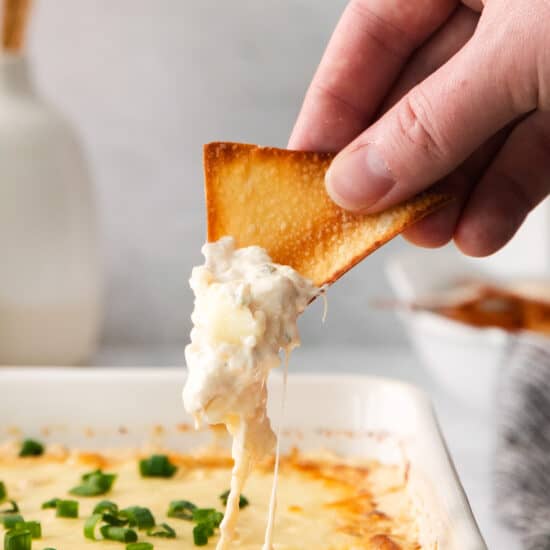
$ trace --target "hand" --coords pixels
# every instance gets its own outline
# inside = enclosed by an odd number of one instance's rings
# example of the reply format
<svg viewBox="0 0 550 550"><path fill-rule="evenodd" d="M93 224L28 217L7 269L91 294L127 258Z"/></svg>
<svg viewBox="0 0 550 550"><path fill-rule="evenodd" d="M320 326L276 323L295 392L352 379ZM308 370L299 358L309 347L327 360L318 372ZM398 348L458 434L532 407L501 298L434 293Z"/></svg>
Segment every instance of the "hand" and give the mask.
<svg viewBox="0 0 550 550"><path fill-rule="evenodd" d="M327 189L334 201L349 210L375 213L432 186L455 196L457 200L408 229L405 236L414 243L430 247L441 246L454 237L457 246L466 254L480 257L497 251L512 237L530 211L550 193L550 0L434 0L351 0L334 33L308 91L288 146L294 149L340 151L326 176Z"/></svg>

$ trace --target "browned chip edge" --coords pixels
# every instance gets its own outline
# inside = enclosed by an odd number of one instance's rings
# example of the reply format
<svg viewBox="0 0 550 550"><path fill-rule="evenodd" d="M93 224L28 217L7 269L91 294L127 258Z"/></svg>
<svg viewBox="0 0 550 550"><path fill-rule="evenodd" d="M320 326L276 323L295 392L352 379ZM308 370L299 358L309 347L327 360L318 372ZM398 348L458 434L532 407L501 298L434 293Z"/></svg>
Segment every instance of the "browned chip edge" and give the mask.
<svg viewBox="0 0 550 550"><path fill-rule="evenodd" d="M247 154L251 151L262 151L305 159L331 160L336 153L324 153L304 151L293 151L270 147L264 147L253 144L230 142L211 142L203 145L203 164L205 180L204 184L207 215L207 240L210 242L216 238L215 229L217 220L216 211L209 193L214 175L212 167L214 164L212 160L220 157L224 160L231 160L242 154ZM412 225L455 199L452 195L430 191L424 191L401 204L405 204L424 200L427 203L425 209L417 211L407 222L400 225L395 230L387 234L387 238L380 240L360 254L352 258L349 263L341 269L335 272L325 281L317 284L321 286L333 283L358 263Z"/></svg>
<svg viewBox="0 0 550 550"><path fill-rule="evenodd" d="M349 263L341 269L333 273L331 277L318 286L329 285L333 283L341 277L357 264L385 244L400 234L406 229L422 219L431 213L441 208L455 199L448 194L427 191L417 195L405 203L423 199L426 200L431 199L424 210L420 210L406 222L397 227L395 231L387 234L385 239L380 240L360 254L351 259Z"/></svg>

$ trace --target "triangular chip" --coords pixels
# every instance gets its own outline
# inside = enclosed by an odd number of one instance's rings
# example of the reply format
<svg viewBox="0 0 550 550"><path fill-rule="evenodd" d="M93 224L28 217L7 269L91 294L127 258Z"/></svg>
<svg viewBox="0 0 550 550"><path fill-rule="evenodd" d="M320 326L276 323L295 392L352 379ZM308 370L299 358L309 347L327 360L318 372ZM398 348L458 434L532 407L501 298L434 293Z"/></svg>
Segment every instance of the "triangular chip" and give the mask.
<svg viewBox="0 0 550 550"><path fill-rule="evenodd" d="M334 155L329 153L300 152L238 143L211 143L204 146L204 161L208 233L208 241L214 241L224 236L233 236L238 247L257 245L266 249L274 262L289 265L319 286L333 282L361 260L409 226L448 201L449 197L441 194L425 193L380 214L369 215L349 213L334 204L325 190L324 175Z"/></svg>

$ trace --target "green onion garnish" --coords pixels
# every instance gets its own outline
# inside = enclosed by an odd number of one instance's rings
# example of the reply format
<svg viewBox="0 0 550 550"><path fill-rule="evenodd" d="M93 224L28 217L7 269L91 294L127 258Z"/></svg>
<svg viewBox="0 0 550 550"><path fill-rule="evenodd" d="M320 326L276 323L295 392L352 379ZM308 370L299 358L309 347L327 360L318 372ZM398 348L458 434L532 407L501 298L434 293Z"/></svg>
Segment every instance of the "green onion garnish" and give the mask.
<svg viewBox="0 0 550 550"><path fill-rule="evenodd" d="M19 455L20 457L41 456L44 452L44 448L43 444L35 440L31 439L27 439L23 441L21 449Z"/></svg>
<svg viewBox="0 0 550 550"><path fill-rule="evenodd" d="M7 491L4 482L0 481L0 502L1 502L6 499L7 495Z"/></svg>
<svg viewBox="0 0 550 550"><path fill-rule="evenodd" d="M49 548L45 548L42 550L57 550L55 548L47 547Z"/></svg>
<svg viewBox="0 0 550 550"><path fill-rule="evenodd" d="M124 526L130 522L129 517L123 511L119 511L117 505L109 501L102 501L95 507L93 513L96 514L101 514L104 522L110 525L115 526Z"/></svg>
<svg viewBox="0 0 550 550"><path fill-rule="evenodd" d="M2 517L2 523L5 529L11 529L15 527L18 523L24 522L24 517L16 513L10 513L12 514L7 514Z"/></svg>
<svg viewBox="0 0 550 550"><path fill-rule="evenodd" d="M106 512L113 514L118 513L118 505L112 501L106 500L101 500L95 507L92 514L98 514Z"/></svg>
<svg viewBox="0 0 550 550"><path fill-rule="evenodd" d="M40 539L42 535L41 526L40 522L35 521L31 521L27 522L19 522L15 524L15 530L26 530L30 531L32 539Z"/></svg>
<svg viewBox="0 0 550 550"><path fill-rule="evenodd" d="M209 525L201 523L196 525L193 529L193 534L194 544L197 546L204 546L208 544L208 537L212 535L213 531Z"/></svg>
<svg viewBox="0 0 550 550"><path fill-rule="evenodd" d="M166 523L161 524L147 531L147 535L152 537L167 538L176 538L176 534L175 530Z"/></svg>
<svg viewBox="0 0 550 550"><path fill-rule="evenodd" d="M240 495L239 500L239 508L241 509L249 505L249 501L248 500L244 495ZM224 505L225 506L227 506L227 501L231 490L227 490L219 496L220 499Z"/></svg>
<svg viewBox="0 0 550 550"><path fill-rule="evenodd" d="M4 538L4 550L31 550L32 546L32 536L30 530L19 530L13 529L6 532Z"/></svg>
<svg viewBox="0 0 550 550"><path fill-rule="evenodd" d="M137 543L131 543L126 546L126 550L153 550L154 548L153 544L146 542L141 542Z"/></svg>
<svg viewBox="0 0 550 550"><path fill-rule="evenodd" d="M200 509L198 508L193 511L193 520L199 523L206 523L210 524L213 528L218 527L223 519L223 514L212 508L208 508Z"/></svg>
<svg viewBox="0 0 550 550"><path fill-rule="evenodd" d="M193 510L193 519L197 524L193 530L194 543L198 546L202 546L208 544L208 538L214 534L214 530L219 526L223 518L223 514L212 508L206 508L200 509L198 508Z"/></svg>
<svg viewBox="0 0 550 550"><path fill-rule="evenodd" d="M145 529L149 529L155 526L155 519L151 511L147 508L137 506L133 506L120 511L120 515L128 518L130 527L137 527L138 530Z"/></svg>
<svg viewBox="0 0 550 550"><path fill-rule="evenodd" d="M78 518L79 505L78 501L72 500L59 500L56 504L56 517L65 518Z"/></svg>
<svg viewBox="0 0 550 550"><path fill-rule="evenodd" d="M100 529L101 534L105 539L128 543L132 542L136 542L138 538L136 531L128 528L108 525L103 525Z"/></svg>
<svg viewBox="0 0 550 550"><path fill-rule="evenodd" d="M44 509L54 509L57 507L57 503L62 499L56 498L54 498L41 504L41 508Z"/></svg>
<svg viewBox="0 0 550 550"><path fill-rule="evenodd" d="M97 504L93 510L93 514L98 514L102 515L103 521L110 525L117 526L124 526L129 522L128 518L120 515L119 514L118 504L108 500L103 500Z"/></svg>
<svg viewBox="0 0 550 550"><path fill-rule="evenodd" d="M71 494L79 496L98 496L107 493L111 488L117 476L114 474L105 474L100 469L81 476L81 485L75 487L69 491Z"/></svg>
<svg viewBox="0 0 550 550"><path fill-rule="evenodd" d="M94 514L89 517L86 521L84 525L84 536L89 539L94 541L99 540L96 536L96 532L95 534L97 524L102 520L102 514Z"/></svg>
<svg viewBox="0 0 550 550"><path fill-rule="evenodd" d="M116 514L112 514L107 512L102 514L102 518L104 522L110 525L115 526L124 526L129 523L128 517Z"/></svg>
<svg viewBox="0 0 550 550"><path fill-rule="evenodd" d="M171 478L176 472L178 468L170 462L169 458L165 455L153 455L148 458L140 460L139 466L141 477L156 477Z"/></svg>
<svg viewBox="0 0 550 550"><path fill-rule="evenodd" d="M8 508L0 510L0 514L8 514L15 513L19 512L19 508L16 502L12 500L7 501L10 503L11 508Z"/></svg>
<svg viewBox="0 0 550 550"><path fill-rule="evenodd" d="M197 509L197 506L191 502L186 500L177 500L171 502L166 516L180 519L191 520L193 519L193 510Z"/></svg>

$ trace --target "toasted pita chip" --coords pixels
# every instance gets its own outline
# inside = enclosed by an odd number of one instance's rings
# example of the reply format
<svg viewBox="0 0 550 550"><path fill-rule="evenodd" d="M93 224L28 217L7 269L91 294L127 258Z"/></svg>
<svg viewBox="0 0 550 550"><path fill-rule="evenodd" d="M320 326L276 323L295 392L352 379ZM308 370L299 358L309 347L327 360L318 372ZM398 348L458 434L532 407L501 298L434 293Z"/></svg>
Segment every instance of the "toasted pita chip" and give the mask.
<svg viewBox="0 0 550 550"><path fill-rule="evenodd" d="M299 152L239 143L211 143L204 146L204 161L208 235L208 241L215 241L224 236L233 236L238 247L257 245L266 249L274 262L289 265L319 286L332 283L361 260L412 224L449 201L449 197L441 194L425 193L380 214L369 215L349 213L334 204L325 190L324 175L334 155L327 153Z"/></svg>

